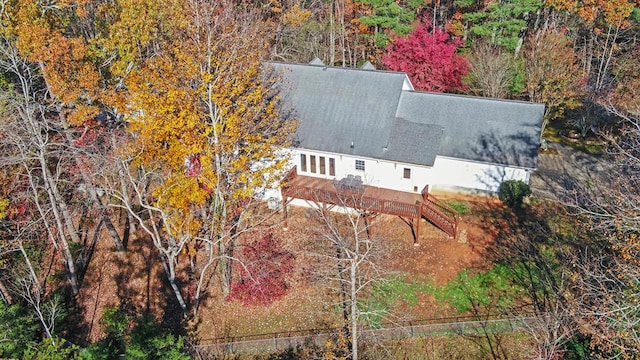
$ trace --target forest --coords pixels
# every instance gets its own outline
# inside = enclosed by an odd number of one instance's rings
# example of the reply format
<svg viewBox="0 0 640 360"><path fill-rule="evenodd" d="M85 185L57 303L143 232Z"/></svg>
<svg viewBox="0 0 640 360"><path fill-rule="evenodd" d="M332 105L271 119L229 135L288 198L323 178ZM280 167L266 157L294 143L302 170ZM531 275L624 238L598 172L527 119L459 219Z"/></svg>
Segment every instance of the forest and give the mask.
<svg viewBox="0 0 640 360"><path fill-rule="evenodd" d="M319 359L523 359L633 359L640 348L640 0L4 0L0 8L0 358L33 359L206 359L210 358ZM565 191L555 200L539 198L525 186L508 189L498 197L453 197L447 201L471 227L466 244L442 239L414 248L401 221L381 217L370 223L357 213L335 214L294 208L295 223L284 225L279 211L270 209L256 194L278 184L289 168L283 150L293 145L296 117L281 105L279 76L267 62L307 63L317 58L329 66L358 68L370 61L376 69L406 72L417 90L546 103L541 142L562 143L609 165L599 181L567 181ZM333 336L325 342L259 354L215 354L203 350L209 342L229 342L247 335L327 328ZM378 340L362 337L363 331L426 317L466 317L484 324L477 333L445 333L423 339ZM470 254L442 277L410 271L406 264L438 247L452 256ZM485 326L497 316L525 324L509 332Z"/></svg>

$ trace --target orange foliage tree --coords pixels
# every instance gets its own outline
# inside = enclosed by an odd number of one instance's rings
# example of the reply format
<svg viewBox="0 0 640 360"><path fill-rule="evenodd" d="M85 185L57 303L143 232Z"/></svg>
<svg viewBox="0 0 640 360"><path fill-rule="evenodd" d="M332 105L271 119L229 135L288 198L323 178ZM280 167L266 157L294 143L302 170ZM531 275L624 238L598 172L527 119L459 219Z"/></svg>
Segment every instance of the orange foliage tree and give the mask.
<svg viewBox="0 0 640 360"><path fill-rule="evenodd" d="M583 0L579 1L573 0L545 0L545 4L554 8L559 11L568 11L576 14L589 23L594 23L598 18L602 18L606 23L615 27L626 27L630 25L629 18L635 5L640 5L640 2L636 0Z"/></svg>
<svg viewBox="0 0 640 360"><path fill-rule="evenodd" d="M84 169L79 150L73 143L75 128L96 117L100 108L99 103L102 76L99 71L100 55L95 52L92 45L101 32L103 24L95 19L106 3L87 1L63 1L48 3L18 0L2 5L2 22L0 26L2 66L4 78L3 93L7 100L5 124L11 131L11 137L3 138L7 156L14 156L12 165L19 164L20 176L30 180L29 202L38 209L44 225L40 232L42 243L51 243L56 250L60 250L68 276L71 292L77 295L80 283L78 274L86 264L81 258L76 258L70 249L71 242L82 249L80 226L77 221L78 214L83 212L82 206L93 209L92 200L80 201L87 196L74 189L80 183L74 179L71 168ZM74 204L65 194L73 194L78 201ZM92 230L99 232L97 222Z"/></svg>
<svg viewBox="0 0 640 360"><path fill-rule="evenodd" d="M635 33L631 32L629 39L625 39L625 30L634 25L631 16L635 6L640 6L640 0L582 0L578 1L556 0L545 0L545 4L556 12L569 15L578 20L575 27L582 31L576 31L575 48L583 54L582 64L587 76L587 88L590 101L594 101L611 87L611 70L616 57L625 47L625 43L634 43ZM567 23L567 18L563 17L563 22Z"/></svg>

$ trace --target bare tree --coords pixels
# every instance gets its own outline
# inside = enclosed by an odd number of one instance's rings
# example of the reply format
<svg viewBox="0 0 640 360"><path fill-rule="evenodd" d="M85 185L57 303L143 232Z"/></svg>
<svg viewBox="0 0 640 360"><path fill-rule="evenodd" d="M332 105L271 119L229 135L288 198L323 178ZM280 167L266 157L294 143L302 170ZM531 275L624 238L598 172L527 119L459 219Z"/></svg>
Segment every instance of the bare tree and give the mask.
<svg viewBox="0 0 640 360"><path fill-rule="evenodd" d="M369 314L363 311L361 302L364 295L369 291L374 281L382 279L382 270L379 263L384 251L381 237L374 236L372 228L375 222L375 217L370 213L362 202L360 192L339 194L340 204L336 209L332 206L322 205L312 210L313 214L311 218L314 223L310 239L309 250L310 254L318 263L315 268L323 282L336 293L342 314L342 320L346 335L349 340L350 358L357 360L359 355L360 330L364 320Z"/></svg>
<svg viewBox="0 0 640 360"><path fill-rule="evenodd" d="M7 303L18 302L25 304L32 309L36 319L40 322L43 334L50 339L56 332L56 325L64 314L61 297L47 290L47 279L51 274L51 270L41 266L48 245L42 243L39 234L43 232L43 226L36 210L32 215L26 212L17 219L6 219L5 228L0 234L0 277L3 288L3 298ZM12 200L19 200L15 196Z"/></svg>
<svg viewBox="0 0 640 360"><path fill-rule="evenodd" d="M608 151L614 165L610 175L611 181L605 184L577 184L570 194L569 203L589 227L591 240L598 245L574 253L570 263L574 273L573 296L577 298L575 312L582 332L591 338L591 347L602 357L634 358L640 349L640 306L636 296L640 291L640 262L638 256L640 225L640 186L640 105L616 107L616 99L608 99L605 105L622 120L622 127L617 133L606 135L611 142Z"/></svg>
<svg viewBox="0 0 640 360"><path fill-rule="evenodd" d="M562 117L566 110L575 108L581 105L583 94L583 78L584 72L580 69L577 55L568 39L563 32L550 29L541 31L534 37L530 38L523 52L526 84L526 90L531 101L542 103L546 105L542 129L544 130L549 121Z"/></svg>
<svg viewBox="0 0 640 360"><path fill-rule="evenodd" d="M510 87L514 81L516 75L517 69L516 61L512 54L506 52L496 45L489 42L481 40L473 45L469 58L471 65L469 73L470 86L473 92L482 96L498 98L507 98L510 93Z"/></svg>
<svg viewBox="0 0 640 360"><path fill-rule="evenodd" d="M22 178L30 194L29 201L37 209L40 219L44 225L43 240L52 242L53 246L62 253L71 289L74 295L79 292L79 284L75 261L70 249L70 243L80 244L80 236L67 200L62 193L69 190L69 183L65 182L64 163L67 159L64 145L58 135L64 128L51 113L47 105L46 89L42 88L42 81L38 67L30 63L20 56L11 42L3 37L0 41L0 68L13 76L16 81L12 90L4 91L4 118L1 124L4 135L1 146L4 155L0 165L21 171L14 175Z"/></svg>

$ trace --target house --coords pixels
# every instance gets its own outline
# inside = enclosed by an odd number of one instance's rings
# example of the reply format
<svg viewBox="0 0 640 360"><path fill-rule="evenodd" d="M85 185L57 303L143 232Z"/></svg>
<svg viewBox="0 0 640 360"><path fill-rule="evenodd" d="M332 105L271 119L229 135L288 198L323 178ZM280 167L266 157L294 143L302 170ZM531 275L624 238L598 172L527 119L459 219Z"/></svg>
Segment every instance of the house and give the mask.
<svg viewBox="0 0 640 360"><path fill-rule="evenodd" d="M309 64L272 63L273 67L284 76L281 95L285 106L291 109L299 122L292 151L296 175L330 180L358 179L363 185L418 195L436 189L489 193L496 192L504 180L520 180L528 182L531 171L536 168L544 105L535 103L416 91L405 73L376 70L368 63L360 69L324 66L318 59Z"/></svg>
<svg viewBox="0 0 640 360"><path fill-rule="evenodd" d="M273 63L274 67L282 72L285 79L283 98L285 105L293 108L299 124L295 137L294 162L299 173L308 176L340 179L351 174L360 176L366 184L402 191L420 192L426 184L431 189L453 189L478 192L495 192L504 180L520 180L528 182L531 171L536 168L544 105L527 102L415 91L406 73L330 67L322 65Z"/></svg>

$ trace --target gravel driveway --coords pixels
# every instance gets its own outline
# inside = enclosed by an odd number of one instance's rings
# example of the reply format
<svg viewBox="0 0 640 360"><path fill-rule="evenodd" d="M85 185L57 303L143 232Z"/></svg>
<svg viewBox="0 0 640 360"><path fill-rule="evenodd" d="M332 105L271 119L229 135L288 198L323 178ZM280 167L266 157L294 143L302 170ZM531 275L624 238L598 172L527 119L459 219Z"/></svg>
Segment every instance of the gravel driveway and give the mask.
<svg viewBox="0 0 640 360"><path fill-rule="evenodd" d="M549 150L545 151L541 150L538 159L538 169L532 173L530 183L534 196L554 200L563 200L568 192L576 188L576 184L581 184L584 186L589 186L608 182L608 176L612 167L610 161L600 156L596 156L583 153L563 145L549 142Z"/></svg>

